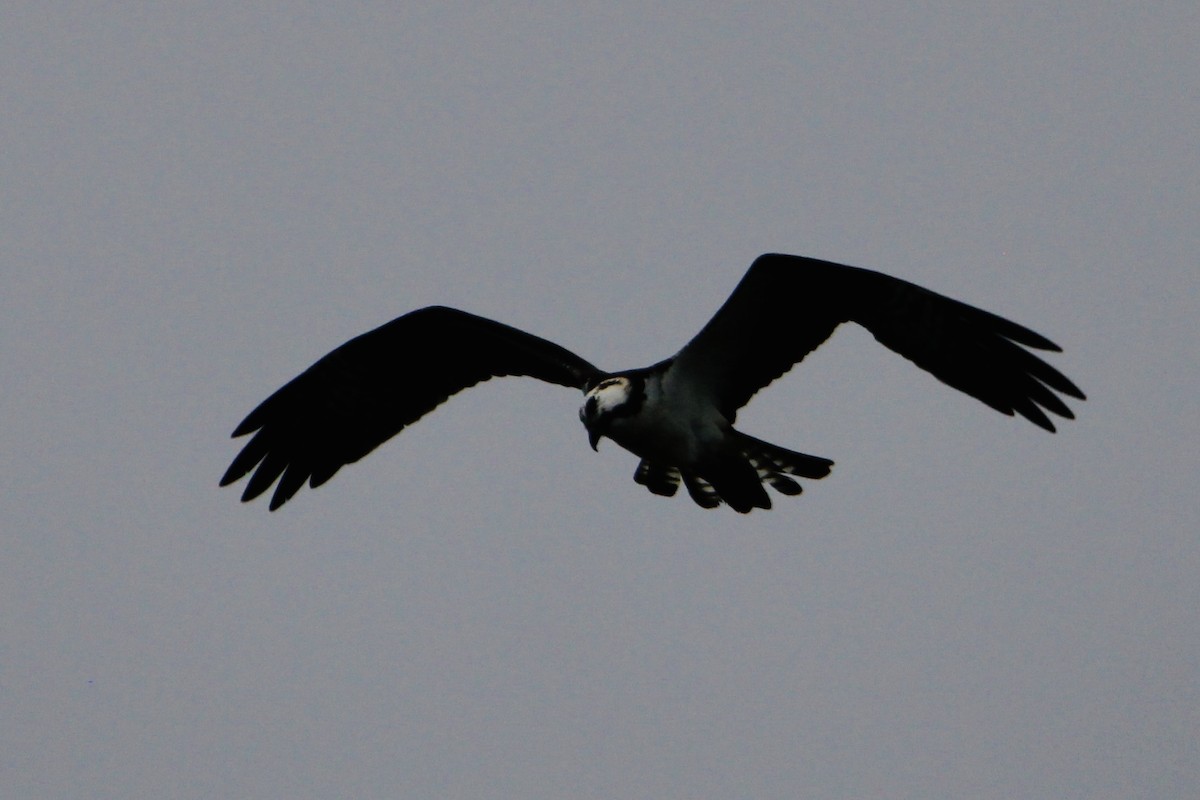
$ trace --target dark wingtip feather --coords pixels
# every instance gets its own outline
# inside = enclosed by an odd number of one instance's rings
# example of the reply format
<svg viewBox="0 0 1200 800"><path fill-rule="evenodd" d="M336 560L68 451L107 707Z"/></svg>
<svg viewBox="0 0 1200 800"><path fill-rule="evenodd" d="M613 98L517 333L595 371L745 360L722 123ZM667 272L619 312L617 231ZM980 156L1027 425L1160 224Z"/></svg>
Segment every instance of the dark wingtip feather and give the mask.
<svg viewBox="0 0 1200 800"><path fill-rule="evenodd" d="M1052 434L1057 432L1057 429L1051 420L1043 414L1040 415L1040 418L1036 418L1028 414L1023 414L1028 420L1034 423L1034 424Z"/></svg>
<svg viewBox="0 0 1200 800"><path fill-rule="evenodd" d="M291 497L294 492L286 494L281 493L282 485L279 485L273 494L269 504L269 511L275 511L279 508Z"/></svg>
<svg viewBox="0 0 1200 800"><path fill-rule="evenodd" d="M223 475L218 484L219 487L224 487L229 485L240 479L245 473L239 473L235 471L235 465L231 465Z"/></svg>
<svg viewBox="0 0 1200 800"><path fill-rule="evenodd" d="M1061 388L1055 387L1060 391L1074 398L1082 401L1087 399L1085 394L1072 382L1064 377L1065 385Z"/></svg>
<svg viewBox="0 0 1200 800"><path fill-rule="evenodd" d="M251 433L261 428L263 423L259 418L261 415L261 410L267 401L264 401L244 418L238 425L231 434L231 438L237 438Z"/></svg>
<svg viewBox="0 0 1200 800"><path fill-rule="evenodd" d="M287 465L287 457L280 455L276 452L269 452L261 462L248 482L241 500L245 502L256 498L268 490L273 483L280 477Z"/></svg>
<svg viewBox="0 0 1200 800"><path fill-rule="evenodd" d="M270 510L274 510L281 506L294 496L310 477L311 471L305 463L295 461L288 465L276 486L270 505Z"/></svg>
<svg viewBox="0 0 1200 800"><path fill-rule="evenodd" d="M1034 349L1051 352L1062 352L1062 348L1058 345L1044 336L1024 326L1007 319L991 313L980 310L979 311L992 319L996 332L1008 339Z"/></svg>
<svg viewBox="0 0 1200 800"><path fill-rule="evenodd" d="M266 448L257 436L247 443L235 458L220 480L219 486L226 486L240 479L254 469L263 459L266 454Z"/></svg>

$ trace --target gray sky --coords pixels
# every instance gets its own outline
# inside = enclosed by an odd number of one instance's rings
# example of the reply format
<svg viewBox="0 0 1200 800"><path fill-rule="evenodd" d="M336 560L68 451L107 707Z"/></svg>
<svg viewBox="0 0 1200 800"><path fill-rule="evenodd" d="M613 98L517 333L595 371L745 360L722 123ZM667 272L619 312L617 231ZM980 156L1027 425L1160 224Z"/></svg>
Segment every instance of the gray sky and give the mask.
<svg viewBox="0 0 1200 800"><path fill-rule="evenodd" d="M1200 14L1195 3L815 4L604 4L565 11L558 5L347 4L248 10L248 4L16 4L0 22L0 264L0 362L4 365L0 590L0 781L12 797L1108 798L1200 796L1198 393ZM435 302L458 306L552 338L606 369L640 366L671 354L708 319L756 255L774 249L877 268L1018 320L1062 344L1058 365L1090 395L1055 437L950 391L856 330L846 330L743 411L745 431L838 461L832 477L749 517L652 496L630 480L637 460L609 442L593 455L576 417L578 395L533 381L499 380L461 396L368 458L274 514L215 484L238 447L227 435L253 405L332 347L403 312Z"/></svg>

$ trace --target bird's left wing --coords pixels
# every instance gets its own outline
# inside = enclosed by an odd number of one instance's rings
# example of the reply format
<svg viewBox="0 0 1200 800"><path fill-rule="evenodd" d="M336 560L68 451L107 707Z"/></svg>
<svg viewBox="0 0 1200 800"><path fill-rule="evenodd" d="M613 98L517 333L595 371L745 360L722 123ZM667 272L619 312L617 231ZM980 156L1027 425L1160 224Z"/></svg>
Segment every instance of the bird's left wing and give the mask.
<svg viewBox="0 0 1200 800"><path fill-rule="evenodd" d="M255 433L219 481L224 487L254 470L242 496L244 502L259 496L278 480L270 505L272 511L291 498L306 481L314 488L329 480L338 469L361 458L457 392L493 377L526 376L581 390L601 374L593 365L558 345L506 325L452 308L430 307L409 313L344 343L270 396L249 414L233 432L234 437Z"/></svg>
<svg viewBox="0 0 1200 800"><path fill-rule="evenodd" d="M758 258L718 312L673 359L668 376L692 393L707 395L730 421L754 393L777 378L826 340L840 323L854 321L868 329L879 342L902 355L943 381L1007 415L1020 414L1045 430L1055 430L1043 409L1068 419L1074 416L1056 393L1083 400L1085 396L1069 379L1025 348L1059 352L1059 347L1039 334L999 316L882 273L799 256L768 254Z"/></svg>

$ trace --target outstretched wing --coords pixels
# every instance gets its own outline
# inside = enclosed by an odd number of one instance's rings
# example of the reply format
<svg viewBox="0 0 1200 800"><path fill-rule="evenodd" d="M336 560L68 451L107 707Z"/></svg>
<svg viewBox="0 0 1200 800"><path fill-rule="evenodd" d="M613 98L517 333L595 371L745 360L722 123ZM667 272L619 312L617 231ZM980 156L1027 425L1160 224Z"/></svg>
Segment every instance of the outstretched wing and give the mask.
<svg viewBox="0 0 1200 800"><path fill-rule="evenodd" d="M838 325L851 320L867 328L877 340L951 386L1010 416L1017 413L1050 432L1056 430L1043 409L1070 420L1075 417L1056 392L1081 400L1086 397L1069 379L1025 348L1060 352L1060 348L1044 337L1009 320L879 272L797 256L770 254L759 256L719 311L677 355L671 368L673 379L687 384L693 392L708 394L729 420L759 390L783 374L826 340Z"/></svg>
<svg viewBox="0 0 1200 800"><path fill-rule="evenodd" d="M219 485L226 486L254 470L242 496L244 502L259 496L278 480L270 505L272 511L291 498L306 481L314 488L329 480L343 466L358 460L457 392L490 378L511 375L534 377L547 382L581 389L601 374L594 366L558 345L503 324L451 308L431 307L409 313L351 340L326 355L255 408L233 432L234 438L256 432L227 470Z"/></svg>

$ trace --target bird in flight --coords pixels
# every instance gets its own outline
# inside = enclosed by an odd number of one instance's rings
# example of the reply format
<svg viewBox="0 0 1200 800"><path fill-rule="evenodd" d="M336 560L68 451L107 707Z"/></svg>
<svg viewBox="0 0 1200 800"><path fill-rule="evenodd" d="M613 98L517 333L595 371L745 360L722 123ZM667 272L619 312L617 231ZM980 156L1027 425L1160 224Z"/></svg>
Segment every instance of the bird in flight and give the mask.
<svg viewBox="0 0 1200 800"><path fill-rule="evenodd" d="M1027 350L1061 351L1052 341L1014 322L883 273L800 256L769 254L757 258L723 306L676 355L648 367L607 373L557 344L501 323L452 308L434 306L413 311L342 344L263 401L233 430L233 438L253 434L219 482L224 487L252 473L241 499L251 501L275 485L269 508L274 512L305 484L317 488L459 391L497 376L527 376L582 391L585 399L578 413L594 450L605 436L640 458L633 480L658 495L673 496L681 484L703 509L725 504L741 513L772 507L765 485L785 495L801 494L796 478L821 479L829 473L833 461L772 445L734 429L738 409L816 348L843 322L858 322L881 343L941 380L1006 415L1019 414L1050 433L1056 430L1046 411L1067 419L1075 418L1059 394L1084 401L1085 394L1059 371Z"/></svg>

